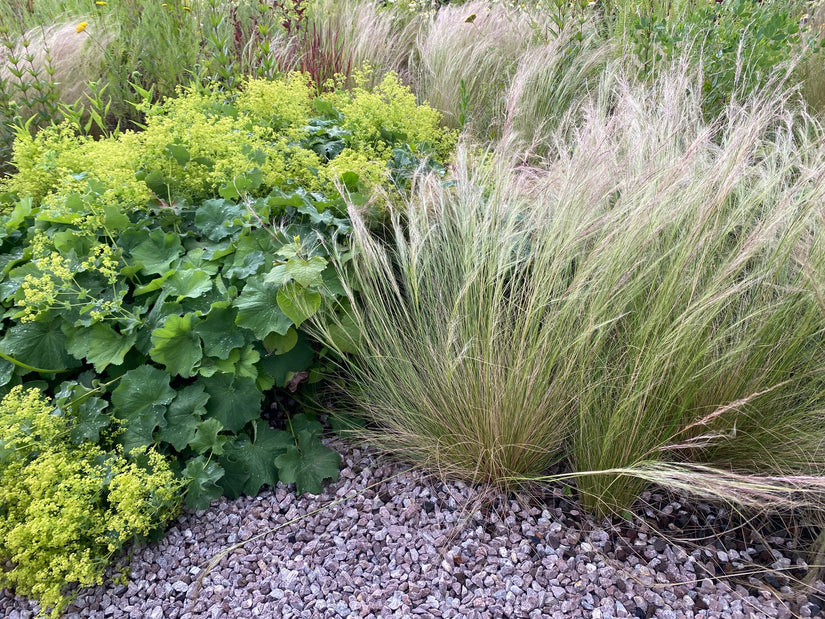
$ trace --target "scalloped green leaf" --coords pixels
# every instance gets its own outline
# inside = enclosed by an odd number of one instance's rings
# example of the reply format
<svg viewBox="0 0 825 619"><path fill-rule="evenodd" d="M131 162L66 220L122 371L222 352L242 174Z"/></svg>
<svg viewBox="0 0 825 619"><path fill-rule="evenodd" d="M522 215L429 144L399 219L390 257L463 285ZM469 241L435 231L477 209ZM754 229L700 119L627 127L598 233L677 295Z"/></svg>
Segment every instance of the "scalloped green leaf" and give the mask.
<svg viewBox="0 0 825 619"><path fill-rule="evenodd" d="M149 352L150 357L155 361L164 365L170 374L190 377L195 373L194 369L203 357L200 338L194 329L197 319L194 313L189 313L182 316L174 315L168 316L161 327L153 331L151 335L152 348Z"/></svg>
<svg viewBox="0 0 825 619"><path fill-rule="evenodd" d="M15 368L14 364L4 359L0 358L0 387L7 385L11 380Z"/></svg>
<svg viewBox="0 0 825 619"><path fill-rule="evenodd" d="M307 416L305 413L300 413L290 417L290 424L291 430L296 436L302 432L305 432L314 437L321 437L323 432L323 425L318 421L312 417Z"/></svg>
<svg viewBox="0 0 825 619"><path fill-rule="evenodd" d="M159 441L164 441L170 444L178 451L183 451L195 435L198 426L206 412L205 406L210 397L201 384L193 384L178 390L175 399L171 402L165 415L167 426L156 433L155 438Z"/></svg>
<svg viewBox="0 0 825 619"><path fill-rule="evenodd" d="M224 198L228 200L238 199L240 196L255 190L261 185L263 178L261 170L257 168L252 169L237 176L230 182L223 185L219 190L219 194ZM256 149L253 160L260 164L264 163L266 156L264 152Z"/></svg>
<svg viewBox="0 0 825 619"><path fill-rule="evenodd" d="M94 365L96 372L103 372L108 365L121 365L126 355L136 342L137 336L135 332L125 335L119 333L110 326L103 323L97 323L88 328L79 328L70 332L67 339L67 350L78 359L85 359Z"/></svg>
<svg viewBox="0 0 825 619"><path fill-rule="evenodd" d="M282 287L277 293L276 298L278 306L289 319L298 327L308 318L312 316L320 309L322 298L319 292L306 289L293 283L291 283Z"/></svg>
<svg viewBox="0 0 825 619"><path fill-rule="evenodd" d="M231 352L229 357L225 360L217 359L213 357L204 357L198 369L198 374L203 377L208 378L218 374L226 374L231 376L235 374L235 364L240 357L239 350L236 349Z"/></svg>
<svg viewBox="0 0 825 619"><path fill-rule="evenodd" d="M75 381L62 383L54 399L55 406L66 416L74 416L75 422L70 433L71 441L77 444L87 441L97 443L100 439L100 432L111 424L113 418L103 412L110 404L104 400L92 395L93 391Z"/></svg>
<svg viewBox="0 0 825 619"><path fill-rule="evenodd" d="M323 480L328 479L337 480L340 466L340 454L323 445L319 437L308 431L302 431L297 434L297 444L290 445L284 454L278 456L275 460L280 480L285 483L296 483L296 490L298 494L310 493L319 495L323 489Z"/></svg>
<svg viewBox="0 0 825 619"><path fill-rule="evenodd" d="M244 255L237 254L232 267L228 268L223 274L228 278L232 278L245 279L257 273L261 266L265 264L266 259L262 251L256 250Z"/></svg>
<svg viewBox="0 0 825 619"><path fill-rule="evenodd" d="M239 221L244 217L245 210L242 206L226 200L212 199L202 203L196 211L194 223L196 228L211 241L217 242L234 235L241 231L243 227Z"/></svg>
<svg viewBox="0 0 825 619"><path fill-rule="evenodd" d="M18 324L11 327L0 342L0 352L27 366L40 370L59 372L79 366L80 362L70 355L66 347L66 337L62 330L63 318L57 318L48 322L37 321Z"/></svg>
<svg viewBox="0 0 825 619"><path fill-rule="evenodd" d="M246 434L241 434L236 440L226 445L223 456L218 459L227 473L222 483L226 495L231 498L246 494L252 496L257 495L263 485L274 486L278 480L278 471L274 461L295 443L292 437L288 432L271 429L264 424L258 424L254 443Z"/></svg>
<svg viewBox="0 0 825 619"><path fill-rule="evenodd" d="M183 478L189 481L186 493L186 505L192 509L201 510L208 508L212 500L219 498L222 494L222 490L218 483L224 477L224 469L214 461L207 461L204 456L199 456L188 461L183 473Z"/></svg>
<svg viewBox="0 0 825 619"><path fill-rule="evenodd" d="M147 284L135 287L133 293L134 296L140 296L152 292L154 292L161 289L167 280L176 272L173 268L148 282Z"/></svg>
<svg viewBox="0 0 825 619"><path fill-rule="evenodd" d="M258 390L254 379L236 377L226 374L215 374L214 376L198 379L211 397L206 406L208 415L220 421L224 428L230 432L238 432L250 421L260 416L263 394Z"/></svg>
<svg viewBox="0 0 825 619"><path fill-rule="evenodd" d="M201 376L208 377L221 373L254 379L258 378L258 370L256 365L260 360L260 354L252 344L245 347L232 350L226 361L209 357L204 357L201 362L198 372Z"/></svg>
<svg viewBox="0 0 825 619"><path fill-rule="evenodd" d="M241 294L234 302L239 312L236 321L237 325L250 329L258 339L263 339L272 331L285 335L293 323L290 319L279 307L278 302L279 292L276 287L265 284L261 276L256 276L248 280Z"/></svg>
<svg viewBox="0 0 825 619"><path fill-rule="evenodd" d="M104 217L104 225L110 232L122 230L128 227L131 223L128 217L122 212L121 207L114 205L104 205L101 207Z"/></svg>
<svg viewBox="0 0 825 619"><path fill-rule="evenodd" d="M127 453L134 448L151 444L153 440L153 432L158 427L166 427L165 413L168 405L175 396L175 392L169 385L170 375L155 367L146 365L125 373L112 393L113 414L124 422L124 432L119 439Z"/></svg>
<svg viewBox="0 0 825 619"><path fill-rule="evenodd" d="M165 233L159 229L155 229L148 234L148 238L132 249L131 257L142 265L141 272L148 275L161 274L170 270L170 265L182 255L183 251L179 235L172 233Z"/></svg>
<svg viewBox="0 0 825 619"><path fill-rule="evenodd" d="M197 453L202 454L208 451L216 455L221 455L225 444L230 437L218 434L224 429L222 425L217 419L211 418L202 421L198 424L195 435L188 445Z"/></svg>
<svg viewBox="0 0 825 619"><path fill-rule="evenodd" d="M235 310L231 308L214 308L196 325L195 330L203 342L203 349L206 355L223 360L228 359L231 351L244 345L245 339L241 331L237 329L235 324L236 314Z"/></svg>
<svg viewBox="0 0 825 619"><path fill-rule="evenodd" d="M196 298L211 290L213 283L212 278L209 273L201 269L187 269L177 271L168 278L165 283L165 288L173 295L185 298Z"/></svg>
<svg viewBox="0 0 825 619"><path fill-rule="evenodd" d="M184 166L190 159L190 154L184 145L171 143L166 145L164 150L169 157L174 159L179 165Z"/></svg>
<svg viewBox="0 0 825 619"><path fill-rule="evenodd" d="M77 444L86 441L97 443L100 439L100 431L108 427L111 423L112 419L108 414L103 412L110 405L105 400L95 397L89 397L84 400L76 409L78 420L70 435L72 441Z"/></svg>

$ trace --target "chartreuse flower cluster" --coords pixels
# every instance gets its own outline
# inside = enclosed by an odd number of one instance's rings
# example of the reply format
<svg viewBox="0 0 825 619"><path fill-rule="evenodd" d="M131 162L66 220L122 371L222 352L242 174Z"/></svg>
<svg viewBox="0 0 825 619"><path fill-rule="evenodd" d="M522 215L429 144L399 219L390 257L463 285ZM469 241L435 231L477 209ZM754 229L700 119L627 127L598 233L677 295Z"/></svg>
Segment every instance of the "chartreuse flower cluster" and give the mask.
<svg viewBox="0 0 825 619"><path fill-rule="evenodd" d="M30 245L33 254L32 271L23 276L16 305L22 309L18 316L23 323L33 321L43 312L50 309L69 311L74 307L87 307L91 320L98 321L121 308L121 295L114 295L111 299L93 300L84 285L78 281L78 274L96 275L98 280L113 287L117 284L120 266L119 260L116 256L117 249L105 243L89 244L87 257L79 259L74 256L67 258L58 251L53 240L41 233L35 233Z"/></svg>
<svg viewBox="0 0 825 619"><path fill-rule="evenodd" d="M85 586L102 583L105 568L113 556L131 539L146 536L162 526L179 511L181 482L172 471L167 459L154 450L136 450L128 460L119 449L108 450L78 435L78 421L69 411L59 409L39 390L15 386L0 402L0 566L0 585L39 599L42 610L51 609L51 617L57 617L70 601L72 585Z"/></svg>
<svg viewBox="0 0 825 619"><path fill-rule="evenodd" d="M191 91L162 105L146 108L146 130L139 133L127 132L98 142L78 135L67 126L45 129L33 137L22 131L14 145L13 161L19 172L6 182L6 189L20 195L30 195L45 208L59 208L72 193L80 192L90 179L100 184L99 207L124 203L142 207L153 195L167 202L183 199L195 202L215 195L221 186L254 168L260 171L263 191L290 182L311 191L329 191L347 172L355 175L367 188L390 183L394 149L409 150L417 160L431 156L444 162L456 142L456 135L441 128L439 113L430 107L417 105L413 94L390 73L373 92L365 89L366 77L361 74L353 91L338 90L318 100L307 75L294 73L275 81L249 80L238 94Z"/></svg>

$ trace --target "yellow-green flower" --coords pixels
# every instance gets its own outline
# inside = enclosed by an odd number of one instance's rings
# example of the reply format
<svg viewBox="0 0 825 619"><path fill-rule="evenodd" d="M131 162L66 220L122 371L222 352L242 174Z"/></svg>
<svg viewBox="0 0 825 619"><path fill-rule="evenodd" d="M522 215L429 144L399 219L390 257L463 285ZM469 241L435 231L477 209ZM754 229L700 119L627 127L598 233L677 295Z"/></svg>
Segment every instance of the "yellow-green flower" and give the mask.
<svg viewBox="0 0 825 619"><path fill-rule="evenodd" d="M83 32L86 28L88 26L88 22L80 22L76 28L76 32L79 33Z"/></svg>

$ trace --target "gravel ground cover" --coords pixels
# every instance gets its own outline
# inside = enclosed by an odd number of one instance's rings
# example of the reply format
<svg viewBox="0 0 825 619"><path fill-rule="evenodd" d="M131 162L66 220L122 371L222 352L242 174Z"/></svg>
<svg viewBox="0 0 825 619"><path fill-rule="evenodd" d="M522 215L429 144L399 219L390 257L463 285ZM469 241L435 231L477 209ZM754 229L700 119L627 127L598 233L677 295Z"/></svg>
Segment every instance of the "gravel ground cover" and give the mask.
<svg viewBox="0 0 825 619"><path fill-rule="evenodd" d="M116 618L181 619L241 617L593 617L723 618L817 616L825 605L825 586L819 581L812 592L798 593L788 587L790 578L803 576L807 567L793 552L787 535L752 538L741 528L704 545L680 546L665 540L642 520L631 523L596 522L583 515L558 487L527 503L500 497L478 510L479 491L462 483L444 484L421 472L381 460L373 451L332 443L343 455L342 476L321 495L298 497L282 485L257 497L215 501L208 510L184 514L173 523L163 540L134 550L129 586L110 583L81 591L66 613L69 618ZM648 516L675 530L698 530L724 515L648 493ZM0 596L0 616L9 619L33 618L38 606L3 590ZM736 581L726 577L745 568L751 561L772 567L774 572Z"/></svg>

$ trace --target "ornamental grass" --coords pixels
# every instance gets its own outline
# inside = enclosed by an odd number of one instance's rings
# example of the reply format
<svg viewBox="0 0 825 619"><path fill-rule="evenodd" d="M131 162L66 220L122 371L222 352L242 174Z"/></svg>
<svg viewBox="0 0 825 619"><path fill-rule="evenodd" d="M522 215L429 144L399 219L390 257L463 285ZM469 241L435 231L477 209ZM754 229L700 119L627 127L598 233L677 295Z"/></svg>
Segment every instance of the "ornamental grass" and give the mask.
<svg viewBox="0 0 825 619"><path fill-rule="evenodd" d="M341 364L354 406L370 423L361 437L400 456L451 476L517 490L538 482L575 478L583 504L599 516L627 509L649 483L757 509L820 508L825 482L825 243L823 236L825 153L821 129L804 111L794 109L795 95L777 83L760 95L728 106L723 116L709 123L702 119L701 76L683 65L668 70L653 86L637 84L618 68L607 69L594 93L581 100L548 138L544 164L524 166L525 156L506 140L483 156L466 147L458 151L450 183L422 177L404 212L396 212L388 235L371 232L354 207L353 263L346 265L346 318L317 320L314 327L323 342L344 356L340 329L359 331L358 353Z"/></svg>

